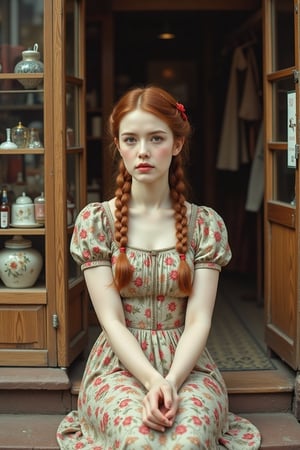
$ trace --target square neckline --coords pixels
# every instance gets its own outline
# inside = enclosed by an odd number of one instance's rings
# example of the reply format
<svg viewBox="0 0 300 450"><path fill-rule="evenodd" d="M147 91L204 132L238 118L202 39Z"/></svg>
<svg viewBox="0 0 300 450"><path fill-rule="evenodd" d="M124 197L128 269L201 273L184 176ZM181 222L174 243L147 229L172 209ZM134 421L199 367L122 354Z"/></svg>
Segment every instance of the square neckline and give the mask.
<svg viewBox="0 0 300 450"><path fill-rule="evenodd" d="M196 218L199 207L193 203L190 203L191 207L191 211L188 220L188 246L190 243L194 232L195 226ZM101 203L107 217L113 238L113 242L116 243L114 236L114 232L115 228L114 226L115 220L112 213L109 203L109 201L104 201ZM139 248L129 245L126 247L133 250L137 250L154 254L160 253L172 250L175 250L175 246L157 249L149 249Z"/></svg>

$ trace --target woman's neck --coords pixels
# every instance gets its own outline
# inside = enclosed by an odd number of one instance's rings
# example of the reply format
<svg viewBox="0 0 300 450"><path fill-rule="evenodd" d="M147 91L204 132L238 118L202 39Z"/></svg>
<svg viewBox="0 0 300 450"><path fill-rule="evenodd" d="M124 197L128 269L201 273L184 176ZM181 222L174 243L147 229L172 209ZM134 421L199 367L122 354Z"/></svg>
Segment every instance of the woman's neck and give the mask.
<svg viewBox="0 0 300 450"><path fill-rule="evenodd" d="M163 190L160 184L159 188L152 185L139 184L135 185L133 182L131 193L130 207L134 209L136 208L148 210L153 209L168 209L172 207L170 195L170 190L168 185Z"/></svg>

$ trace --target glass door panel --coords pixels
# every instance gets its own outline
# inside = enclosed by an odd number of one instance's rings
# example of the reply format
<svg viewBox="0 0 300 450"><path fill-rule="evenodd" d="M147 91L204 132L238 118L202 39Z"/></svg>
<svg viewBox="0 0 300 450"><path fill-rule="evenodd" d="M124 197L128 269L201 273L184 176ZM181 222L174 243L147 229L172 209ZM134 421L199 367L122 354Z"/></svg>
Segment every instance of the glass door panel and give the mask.
<svg viewBox="0 0 300 450"><path fill-rule="evenodd" d="M294 51L294 22L293 18L294 4L293 0L276 0L272 3L273 11L273 27L272 27L274 43L273 47L272 56L273 64L272 71L277 71L289 67L294 66L295 62Z"/></svg>
<svg viewBox="0 0 300 450"><path fill-rule="evenodd" d="M273 199L271 200L287 203L294 206L295 202L295 169L287 167L287 160L286 151L279 150L279 151L273 151Z"/></svg>
<svg viewBox="0 0 300 450"><path fill-rule="evenodd" d="M295 88L295 84L293 78L289 77L290 78L284 78L273 82L273 116L272 139L273 141L286 142L287 140L287 95Z"/></svg>

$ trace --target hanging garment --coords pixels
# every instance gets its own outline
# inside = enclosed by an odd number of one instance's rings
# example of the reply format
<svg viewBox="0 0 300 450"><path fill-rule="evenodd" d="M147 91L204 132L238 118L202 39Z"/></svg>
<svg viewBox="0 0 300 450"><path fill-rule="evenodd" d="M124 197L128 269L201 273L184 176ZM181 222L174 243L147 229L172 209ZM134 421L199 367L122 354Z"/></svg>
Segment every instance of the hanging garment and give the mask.
<svg viewBox="0 0 300 450"><path fill-rule="evenodd" d="M253 49L248 49L245 53L242 46L235 49L230 72L229 85L226 100L217 161L217 169L235 171L239 170L240 165L248 163L250 159L248 146L246 136L246 126L245 121L261 120L261 109L259 97L258 76L258 70ZM242 88L240 88L241 74L244 74L245 79Z"/></svg>
<svg viewBox="0 0 300 450"><path fill-rule="evenodd" d="M255 156L251 168L247 193L247 197L245 209L251 212L258 212L262 204L264 193L264 157L263 134L263 123L262 123L258 134L255 152Z"/></svg>

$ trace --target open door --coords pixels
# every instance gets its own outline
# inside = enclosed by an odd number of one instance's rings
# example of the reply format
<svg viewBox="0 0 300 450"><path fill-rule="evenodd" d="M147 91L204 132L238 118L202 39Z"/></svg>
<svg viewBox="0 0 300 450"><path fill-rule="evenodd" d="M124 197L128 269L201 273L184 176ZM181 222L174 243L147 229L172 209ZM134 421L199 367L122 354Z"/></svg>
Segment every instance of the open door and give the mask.
<svg viewBox="0 0 300 450"><path fill-rule="evenodd" d="M294 369L299 368L299 340L300 336L299 319L300 306L299 275L299 186L298 149L300 125L299 124L299 0L264 0L264 91L265 159L266 174L265 187L265 304L266 312L266 342L269 348Z"/></svg>

